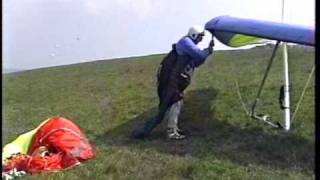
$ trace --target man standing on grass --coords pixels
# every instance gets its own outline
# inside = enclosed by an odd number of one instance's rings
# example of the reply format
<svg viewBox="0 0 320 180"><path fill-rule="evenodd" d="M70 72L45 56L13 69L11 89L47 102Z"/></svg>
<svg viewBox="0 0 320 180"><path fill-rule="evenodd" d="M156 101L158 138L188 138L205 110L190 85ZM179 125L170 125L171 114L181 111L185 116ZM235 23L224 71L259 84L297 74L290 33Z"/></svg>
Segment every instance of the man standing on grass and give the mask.
<svg viewBox="0 0 320 180"><path fill-rule="evenodd" d="M190 83L194 69L204 63L208 56L212 54L214 43L213 38L211 41L208 48L202 50L196 45L202 41L205 31L201 26L194 26L189 29L187 36L182 37L173 47L169 54L164 58L158 70L158 84L159 108L158 114L153 118L146 122L143 130L132 133L133 138L141 139L149 136L151 132L163 119L167 119L167 137L170 139L182 139L186 137L178 127L178 118L183 102L183 92Z"/></svg>

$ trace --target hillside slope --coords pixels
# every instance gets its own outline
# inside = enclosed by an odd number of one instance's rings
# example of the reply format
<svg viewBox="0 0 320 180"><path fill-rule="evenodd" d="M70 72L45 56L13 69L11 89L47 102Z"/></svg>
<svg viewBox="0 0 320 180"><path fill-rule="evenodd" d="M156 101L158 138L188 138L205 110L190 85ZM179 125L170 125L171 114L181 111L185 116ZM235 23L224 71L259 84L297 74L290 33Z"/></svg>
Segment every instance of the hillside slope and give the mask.
<svg viewBox="0 0 320 180"><path fill-rule="evenodd" d="M314 77L307 91L291 131L287 133L272 129L259 122L248 118L245 114L236 92L235 81L238 81L244 103L249 107L254 99L272 50L268 46L248 50L226 51L218 51L195 72L191 85L185 93L185 102L180 119L182 128L190 133L189 138L182 141L166 141L164 132L165 121L155 130L150 139L143 141L131 140L127 137L133 129L141 126L144 121L156 114L158 101L156 93L156 70L164 55L156 55L86 63L35 70L3 75L3 143L7 143L20 134L35 127L41 122L51 116L60 115L72 119L81 127L97 150L97 158L79 167L60 173L27 177L27 179L191 179L314 179L314 110ZM289 48L290 67L292 87L292 103L296 104L314 62L314 49L296 46ZM270 114L275 121L282 121L283 116L278 105L279 88L282 82L282 60L279 52L266 83L259 106L260 111Z"/></svg>

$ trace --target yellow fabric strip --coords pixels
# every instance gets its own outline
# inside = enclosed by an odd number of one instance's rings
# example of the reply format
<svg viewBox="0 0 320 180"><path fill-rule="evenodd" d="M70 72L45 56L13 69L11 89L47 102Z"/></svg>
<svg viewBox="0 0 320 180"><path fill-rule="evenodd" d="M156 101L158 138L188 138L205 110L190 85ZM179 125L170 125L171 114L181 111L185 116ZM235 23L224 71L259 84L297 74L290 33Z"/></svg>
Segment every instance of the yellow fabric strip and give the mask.
<svg viewBox="0 0 320 180"><path fill-rule="evenodd" d="M50 117L49 119L48 119L44 121L36 128L23 134L18 136L15 140L5 145L2 152L2 156L3 160L4 160L16 153L27 154L31 143L34 136L40 127L46 123L47 121L51 119Z"/></svg>
<svg viewBox="0 0 320 180"><path fill-rule="evenodd" d="M240 34L236 34L236 35L232 37L229 41L229 46L234 47L239 47L247 45L258 44L262 44L268 42L269 40L264 39L252 36L249 36Z"/></svg>

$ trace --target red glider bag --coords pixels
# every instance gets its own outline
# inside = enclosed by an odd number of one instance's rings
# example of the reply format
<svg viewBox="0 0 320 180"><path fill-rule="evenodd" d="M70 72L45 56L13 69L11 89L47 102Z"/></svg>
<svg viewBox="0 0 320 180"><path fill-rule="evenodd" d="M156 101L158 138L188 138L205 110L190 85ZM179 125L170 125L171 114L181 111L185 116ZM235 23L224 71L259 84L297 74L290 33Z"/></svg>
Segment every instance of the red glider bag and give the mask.
<svg viewBox="0 0 320 180"><path fill-rule="evenodd" d="M72 122L72 121L62 117L53 117L40 127L34 136L31 144L28 150L28 155L21 154L14 157L5 164L3 171L9 171L15 168L18 171L23 171L31 173L50 172L54 172L73 167L77 165L81 164L81 162L86 161L95 157L95 153L88 140L77 125Z"/></svg>

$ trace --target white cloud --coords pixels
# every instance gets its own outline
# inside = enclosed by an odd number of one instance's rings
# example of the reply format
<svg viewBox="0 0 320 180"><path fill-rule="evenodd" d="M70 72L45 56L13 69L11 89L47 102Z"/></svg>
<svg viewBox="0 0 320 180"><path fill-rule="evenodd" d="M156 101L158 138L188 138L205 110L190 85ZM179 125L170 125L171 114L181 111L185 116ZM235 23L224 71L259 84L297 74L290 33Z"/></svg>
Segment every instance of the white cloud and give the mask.
<svg viewBox="0 0 320 180"><path fill-rule="evenodd" d="M151 1L152 0L118 0L117 2L119 6L125 9L125 10L130 12L137 16L137 18L142 19L148 18L147 17L152 14L151 13L153 8Z"/></svg>
<svg viewBox="0 0 320 180"><path fill-rule="evenodd" d="M144 20L151 17L156 14L160 12L163 7L163 3L159 2L160 1L144 0L111 0L107 1L103 0L89 0L91 1L86 0L85 2L84 0L84 5L88 13L92 14L93 15L108 15L113 14L116 12L126 13L130 15L132 16L130 17L141 19L139 20Z"/></svg>
<svg viewBox="0 0 320 180"><path fill-rule="evenodd" d="M115 9L113 1L95 0L87 0L83 1L85 8L89 14L100 16L101 15L107 14L113 10L114 9Z"/></svg>

